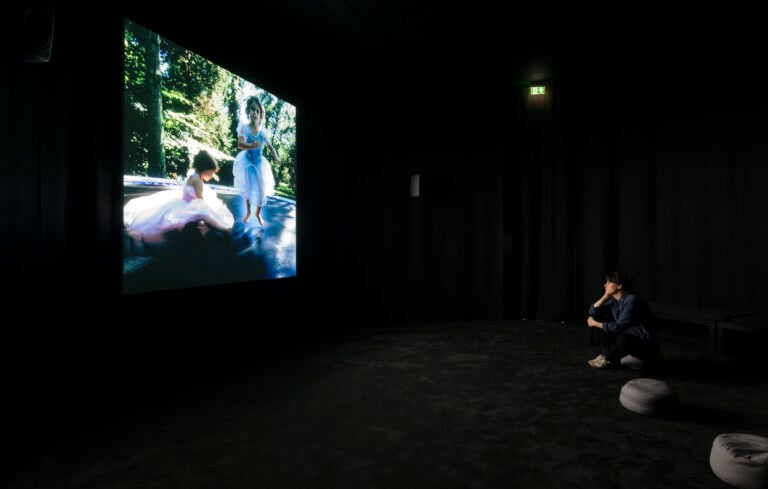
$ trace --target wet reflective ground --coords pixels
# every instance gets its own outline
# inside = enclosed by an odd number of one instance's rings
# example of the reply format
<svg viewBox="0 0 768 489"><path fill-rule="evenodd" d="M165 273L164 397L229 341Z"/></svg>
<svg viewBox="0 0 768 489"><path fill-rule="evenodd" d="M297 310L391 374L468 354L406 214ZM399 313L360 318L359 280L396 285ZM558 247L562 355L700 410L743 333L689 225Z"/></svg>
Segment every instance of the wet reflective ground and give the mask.
<svg viewBox="0 0 768 489"><path fill-rule="evenodd" d="M152 246L135 241L126 235L124 239L123 253L124 293L132 293L277 278L292 277L296 275L296 206L294 201L280 197L271 197L262 211L264 226L260 226L253 213L247 223L242 222L245 216L245 201L241 196L218 189L218 195L228 206L235 218L231 236L215 231L203 233L191 226L184 230L168 233L166 245ZM147 191L126 188L126 201Z"/></svg>

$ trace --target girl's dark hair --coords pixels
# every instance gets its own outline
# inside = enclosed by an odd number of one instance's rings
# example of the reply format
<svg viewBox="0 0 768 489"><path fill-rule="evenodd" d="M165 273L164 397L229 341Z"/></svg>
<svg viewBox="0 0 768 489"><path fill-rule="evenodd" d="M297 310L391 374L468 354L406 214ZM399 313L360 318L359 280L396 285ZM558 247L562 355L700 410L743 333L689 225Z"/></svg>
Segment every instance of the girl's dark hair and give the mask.
<svg viewBox="0 0 768 489"><path fill-rule="evenodd" d="M622 286L622 288L625 292L629 292L633 291L634 287L634 279L627 274L623 272L615 271L609 271L604 276L604 281L614 283Z"/></svg>
<svg viewBox="0 0 768 489"><path fill-rule="evenodd" d="M201 172L209 170L219 171L219 167L217 162L206 150L200 150L194 157L193 161L192 166L196 171Z"/></svg>
<svg viewBox="0 0 768 489"><path fill-rule="evenodd" d="M246 113L247 113L252 104L254 103L259 107L260 115L259 117L262 121L265 117L264 108L262 104L257 96L250 96L246 101Z"/></svg>

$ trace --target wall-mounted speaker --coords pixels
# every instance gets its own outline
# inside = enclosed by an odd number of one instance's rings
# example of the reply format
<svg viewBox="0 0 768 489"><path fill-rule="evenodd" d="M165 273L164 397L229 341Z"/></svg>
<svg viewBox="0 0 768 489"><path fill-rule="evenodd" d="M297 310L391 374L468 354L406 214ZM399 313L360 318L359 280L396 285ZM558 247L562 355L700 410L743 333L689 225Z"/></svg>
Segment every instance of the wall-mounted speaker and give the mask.
<svg viewBox="0 0 768 489"><path fill-rule="evenodd" d="M13 0L0 7L2 14L0 22L0 60L16 63L44 63L50 60L53 39L54 25L54 13L53 0Z"/></svg>
<svg viewBox="0 0 768 489"><path fill-rule="evenodd" d="M410 197L419 197L420 193L420 174L412 174L410 181Z"/></svg>

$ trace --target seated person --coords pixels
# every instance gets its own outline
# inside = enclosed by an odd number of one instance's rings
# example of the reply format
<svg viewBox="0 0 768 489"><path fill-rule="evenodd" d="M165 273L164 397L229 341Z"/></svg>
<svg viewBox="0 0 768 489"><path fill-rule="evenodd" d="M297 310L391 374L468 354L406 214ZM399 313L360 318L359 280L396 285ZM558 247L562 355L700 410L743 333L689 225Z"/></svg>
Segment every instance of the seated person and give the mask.
<svg viewBox="0 0 768 489"><path fill-rule="evenodd" d="M587 363L592 367L601 368L620 364L621 358L630 354L640 359L654 359L659 357L660 351L658 334L654 324L650 307L637 295L633 293L632 281L625 273L613 271L604 276L604 293L589 309L587 322L603 352Z"/></svg>

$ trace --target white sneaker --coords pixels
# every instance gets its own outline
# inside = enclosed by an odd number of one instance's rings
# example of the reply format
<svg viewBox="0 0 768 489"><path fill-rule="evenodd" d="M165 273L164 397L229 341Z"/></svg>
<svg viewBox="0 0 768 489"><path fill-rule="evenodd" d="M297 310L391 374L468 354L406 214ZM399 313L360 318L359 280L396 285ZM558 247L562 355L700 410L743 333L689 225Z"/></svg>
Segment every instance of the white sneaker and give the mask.
<svg viewBox="0 0 768 489"><path fill-rule="evenodd" d="M593 359L589 360L588 363L591 367L598 368L604 368L610 365L612 363L609 361L607 361L604 355L601 354L599 355Z"/></svg>

